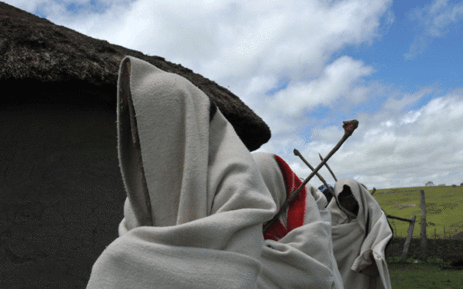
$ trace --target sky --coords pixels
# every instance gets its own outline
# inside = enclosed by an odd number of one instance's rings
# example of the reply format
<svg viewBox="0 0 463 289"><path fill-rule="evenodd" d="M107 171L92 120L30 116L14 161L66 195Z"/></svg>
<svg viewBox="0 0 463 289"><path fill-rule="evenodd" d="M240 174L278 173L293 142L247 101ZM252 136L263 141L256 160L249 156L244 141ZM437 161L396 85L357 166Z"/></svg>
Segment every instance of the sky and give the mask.
<svg viewBox="0 0 463 289"><path fill-rule="evenodd" d="M353 178L371 189L423 186L430 180L435 184L458 185L463 182L463 85L460 81L463 70L463 1L318 0L296 1L244 1L98 0L2 0L6 3L84 34L151 55L156 55L189 68L233 92L270 126L272 138L257 151L275 153L284 159L300 178L306 178L312 171L292 152L296 147L314 168L320 163L318 153L325 157L343 136L342 121L357 119L360 126L328 162L338 179ZM324 167L319 173L333 186L334 180ZM309 183L316 187L323 183L315 177Z"/></svg>

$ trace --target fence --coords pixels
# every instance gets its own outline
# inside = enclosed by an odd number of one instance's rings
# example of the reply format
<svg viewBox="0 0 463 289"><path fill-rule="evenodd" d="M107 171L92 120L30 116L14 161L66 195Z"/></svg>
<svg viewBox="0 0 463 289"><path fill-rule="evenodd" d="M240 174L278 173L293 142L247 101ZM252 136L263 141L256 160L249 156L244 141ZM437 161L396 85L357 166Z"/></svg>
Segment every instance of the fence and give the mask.
<svg viewBox="0 0 463 289"><path fill-rule="evenodd" d="M421 227L420 238L421 256L421 260L426 261L427 257L426 255L427 249L426 226L426 206L425 199L424 190L420 190L421 214ZM401 262L405 262L408 254L409 248L413 233L416 217L416 216L412 214L411 219L406 219L390 215L386 215L387 219L388 218L396 219L402 221L411 222L408 230L403 252L401 258ZM445 234L445 226L444 228L444 236ZM375 190L371 193L374 194Z"/></svg>
<svg viewBox="0 0 463 289"><path fill-rule="evenodd" d="M407 258L409 247L412 237L415 223L416 217L417 216L413 215L412 214L411 219L406 219L394 216L388 215L386 215L388 219L389 218L396 219L398 220L410 222L410 224L407 235L402 256L401 258L401 262L405 262L406 258Z"/></svg>
<svg viewBox="0 0 463 289"><path fill-rule="evenodd" d="M452 231L451 229L448 233L448 238L447 235L445 225L443 231L443 236L438 235L436 233L436 229L434 229L434 240L436 240L437 236L439 236L439 239L445 239L449 240L454 239L458 239L462 237L459 237L461 234L461 232L459 232L460 234L456 234L452 235Z"/></svg>
<svg viewBox="0 0 463 289"><path fill-rule="evenodd" d="M426 206L424 190L420 190L421 221L420 242L421 255L421 259L426 262L427 256L427 243L426 224L427 226L426 219ZM416 216L412 214L411 219L400 218L396 216L386 215L387 218L394 219L402 221L405 221L410 223L407 234L401 259L401 262L405 262L408 254L410 243L412 239L415 224L416 220ZM373 188L371 195L375 194L377 188ZM434 240L436 240L436 229L434 229ZM446 235L445 230L445 225L444 228L444 240ZM386 192L389 193L395 193L399 191L397 191ZM409 190L406 192L416 191L418 190ZM451 238L449 232L449 239ZM399 192L404 192L403 190Z"/></svg>

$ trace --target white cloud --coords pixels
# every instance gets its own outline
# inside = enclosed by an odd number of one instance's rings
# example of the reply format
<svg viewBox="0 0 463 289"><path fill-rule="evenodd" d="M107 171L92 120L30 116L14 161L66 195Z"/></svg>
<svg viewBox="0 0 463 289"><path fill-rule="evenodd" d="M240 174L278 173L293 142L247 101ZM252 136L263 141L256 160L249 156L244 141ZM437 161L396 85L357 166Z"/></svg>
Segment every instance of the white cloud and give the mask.
<svg viewBox="0 0 463 289"><path fill-rule="evenodd" d="M422 8L415 9L410 15L410 19L418 22L419 32L412 43L408 52L404 55L406 59L411 59L423 53L433 38L442 37L446 35L449 30L448 28L460 22L463 18L463 3L453 3L449 4L447 0L434 0L432 3Z"/></svg>
<svg viewBox="0 0 463 289"><path fill-rule="evenodd" d="M395 123L393 122L395 121L389 120L386 121L381 123L381 126L391 127L394 126Z"/></svg>
<svg viewBox="0 0 463 289"><path fill-rule="evenodd" d="M345 46L371 42L376 37L381 17L391 5L391 0L369 2L356 0L334 2L318 1L307 1L303 3L296 1L256 1L245 3L230 1L215 1L208 3L204 1L156 1L140 0L121 7L121 3L108 7L104 13L87 11L81 14L65 13L63 4L52 1L47 1L49 20L70 27L88 35L150 54L162 56L169 60L180 63L222 84L235 83L241 84L236 93L241 94L249 86L248 80L258 75L267 76L276 74L297 80L318 75L332 54Z"/></svg>
<svg viewBox="0 0 463 289"><path fill-rule="evenodd" d="M429 180L435 183L460 184L463 180L463 175L461 171L461 164L463 160L463 150L461 146L463 142L463 91L456 91L434 99L424 106L416 111L402 111L396 121L389 118L389 114L378 112L378 117L372 116L368 119L359 119L360 126L328 163L339 178L350 176L356 176L370 188L401 187L423 185ZM314 134L314 140L310 143L305 144L306 148L300 151L314 167L320 162L317 155L319 151L324 157L334 146L343 134L337 127L328 127L322 131ZM303 167L297 173L304 177L311 172ZM300 160L294 158L290 163L291 167L296 166ZM316 186L322 184L317 179L310 183ZM327 170L321 174L326 178L329 176ZM456 170L456 175L447 173Z"/></svg>
<svg viewBox="0 0 463 289"><path fill-rule="evenodd" d="M339 126L329 126L322 129L318 128L313 130L313 138L317 139L318 141L322 141L332 143L339 141L339 136L343 136L343 131L341 127Z"/></svg>
<svg viewBox="0 0 463 289"><path fill-rule="evenodd" d="M417 121L419 117L420 117L422 113L419 111L410 111L402 118L401 123L402 124L411 124Z"/></svg>
<svg viewBox="0 0 463 289"><path fill-rule="evenodd" d="M27 11L31 13L35 11L39 5L48 4L50 3L50 0L33 0L29 1L19 0L10 0L6 1L2 1L8 4L23 10Z"/></svg>
<svg viewBox="0 0 463 289"><path fill-rule="evenodd" d="M288 116L299 115L312 109L320 105L328 106L341 97L349 96L355 85L362 77L369 76L373 71L372 67L364 66L363 62L351 58L347 56L343 56L327 66L318 78L312 81L301 81L296 83L292 83L285 89L278 92L271 101L271 108L274 113L283 113ZM363 93L360 90L364 88L356 87L356 96Z"/></svg>
<svg viewBox="0 0 463 289"><path fill-rule="evenodd" d="M424 96L429 94L434 90L430 87L426 87L421 89L415 93L411 94L403 94L397 97L389 97L382 105L384 109L392 112L395 111L401 111L411 106L417 102Z"/></svg>

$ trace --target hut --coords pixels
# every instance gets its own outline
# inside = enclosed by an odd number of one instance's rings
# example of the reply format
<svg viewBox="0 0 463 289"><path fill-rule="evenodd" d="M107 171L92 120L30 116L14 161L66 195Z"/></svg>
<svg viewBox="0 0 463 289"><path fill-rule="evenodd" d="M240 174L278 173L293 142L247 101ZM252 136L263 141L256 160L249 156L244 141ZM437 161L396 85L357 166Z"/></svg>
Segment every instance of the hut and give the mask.
<svg viewBox="0 0 463 289"><path fill-rule="evenodd" d="M181 65L171 63L158 56L147 56L140 52L109 43L103 40L94 39L62 26L56 25L47 20L0 2L1 19L2 27L0 31L0 55L1 59L0 74L0 82L3 88L2 103L59 103L106 107L115 111L116 103L116 88L119 64L124 56L130 55L146 61L165 71L178 74L186 78L199 88L214 101L250 151L256 150L270 139L270 130L263 120L258 116L235 95L226 89Z"/></svg>
<svg viewBox="0 0 463 289"><path fill-rule="evenodd" d="M124 56L130 55L148 62L165 71L179 74L192 82L215 102L249 150L253 151L270 139L270 128L236 96L228 90L180 65L171 63L158 56L151 56L103 41L91 38L65 27L56 25L47 20L0 2L0 84L2 88L0 155L0 190L2 194L0 206L0 277L2 288L85 288L93 264L105 247L118 237L118 225L123 217L123 206L126 196L118 164L116 145L116 89L119 65Z"/></svg>

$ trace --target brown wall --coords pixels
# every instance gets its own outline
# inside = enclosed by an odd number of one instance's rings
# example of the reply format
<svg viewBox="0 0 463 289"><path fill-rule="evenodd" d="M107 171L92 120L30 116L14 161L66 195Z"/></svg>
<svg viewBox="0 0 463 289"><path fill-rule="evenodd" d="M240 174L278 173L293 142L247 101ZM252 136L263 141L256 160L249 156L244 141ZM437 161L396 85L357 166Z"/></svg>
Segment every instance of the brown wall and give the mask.
<svg viewBox="0 0 463 289"><path fill-rule="evenodd" d="M116 111L87 110L68 105L40 105L39 104L2 107L0 111L0 190L1 194L0 203L0 288L78 288L86 288L92 265L107 245L117 238L117 227L123 216L123 203L125 199L125 193L119 169L116 146Z"/></svg>

